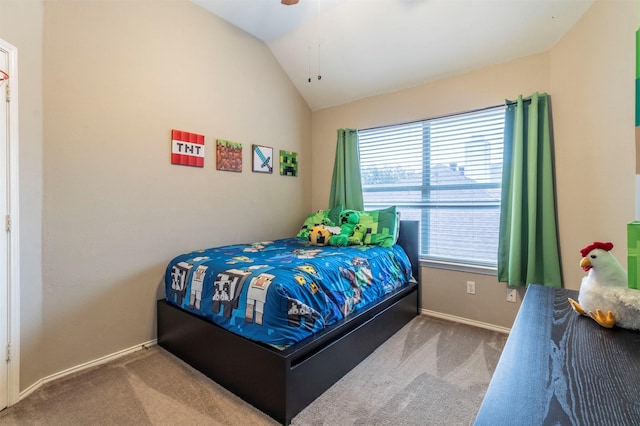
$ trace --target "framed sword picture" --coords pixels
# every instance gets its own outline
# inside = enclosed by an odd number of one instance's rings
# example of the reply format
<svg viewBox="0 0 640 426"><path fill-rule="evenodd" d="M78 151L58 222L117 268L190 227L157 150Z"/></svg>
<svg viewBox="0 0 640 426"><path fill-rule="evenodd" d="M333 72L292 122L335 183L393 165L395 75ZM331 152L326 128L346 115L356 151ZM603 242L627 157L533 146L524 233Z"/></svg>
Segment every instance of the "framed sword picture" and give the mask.
<svg viewBox="0 0 640 426"><path fill-rule="evenodd" d="M273 169L273 148L254 144L252 147L253 156L252 154L252 168L253 172L266 173L272 173Z"/></svg>

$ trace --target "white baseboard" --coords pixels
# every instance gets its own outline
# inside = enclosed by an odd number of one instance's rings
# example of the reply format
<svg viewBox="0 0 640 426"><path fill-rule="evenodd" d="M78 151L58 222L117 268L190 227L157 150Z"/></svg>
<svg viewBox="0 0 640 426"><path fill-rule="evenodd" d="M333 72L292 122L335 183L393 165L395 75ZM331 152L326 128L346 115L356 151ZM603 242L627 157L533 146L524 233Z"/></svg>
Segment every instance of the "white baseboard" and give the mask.
<svg viewBox="0 0 640 426"><path fill-rule="evenodd" d="M59 379L65 376L85 370L114 360L142 349L157 345L157 339L153 339L153 340L140 344L134 346L97 359L92 361L87 362L51 375L37 381L19 394L19 401L25 398L45 384L54 380Z"/></svg>
<svg viewBox="0 0 640 426"><path fill-rule="evenodd" d="M510 333L511 329L491 324L473 320L448 314L438 312L425 309L420 309L421 314L433 317L438 318L469 325L490 330L503 333L508 334Z"/></svg>

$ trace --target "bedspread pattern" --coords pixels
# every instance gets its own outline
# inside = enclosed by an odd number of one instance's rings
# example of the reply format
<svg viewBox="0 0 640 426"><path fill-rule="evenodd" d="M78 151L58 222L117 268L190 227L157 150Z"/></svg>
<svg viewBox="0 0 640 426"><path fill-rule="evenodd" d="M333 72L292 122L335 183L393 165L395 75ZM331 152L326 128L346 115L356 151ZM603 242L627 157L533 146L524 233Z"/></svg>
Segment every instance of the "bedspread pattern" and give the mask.
<svg viewBox="0 0 640 426"><path fill-rule="evenodd" d="M313 246L299 239L286 239L205 249L179 255L168 264L165 275L166 300L192 313L203 316L230 331L251 339L280 347L285 347L299 341L374 301L393 290L408 283L411 278L411 266L408 258L400 246L389 248L374 246L355 246L343 247Z"/></svg>

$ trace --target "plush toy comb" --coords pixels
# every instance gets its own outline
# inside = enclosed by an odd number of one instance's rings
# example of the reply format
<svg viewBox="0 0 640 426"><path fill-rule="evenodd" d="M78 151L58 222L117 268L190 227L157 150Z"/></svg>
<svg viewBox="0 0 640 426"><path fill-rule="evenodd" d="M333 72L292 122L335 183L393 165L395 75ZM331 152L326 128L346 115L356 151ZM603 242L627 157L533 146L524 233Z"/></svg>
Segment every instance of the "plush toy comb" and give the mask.
<svg viewBox="0 0 640 426"><path fill-rule="evenodd" d="M610 251L614 246L611 242L595 242L580 250L582 257L586 257L591 250L595 249L601 249L606 251Z"/></svg>

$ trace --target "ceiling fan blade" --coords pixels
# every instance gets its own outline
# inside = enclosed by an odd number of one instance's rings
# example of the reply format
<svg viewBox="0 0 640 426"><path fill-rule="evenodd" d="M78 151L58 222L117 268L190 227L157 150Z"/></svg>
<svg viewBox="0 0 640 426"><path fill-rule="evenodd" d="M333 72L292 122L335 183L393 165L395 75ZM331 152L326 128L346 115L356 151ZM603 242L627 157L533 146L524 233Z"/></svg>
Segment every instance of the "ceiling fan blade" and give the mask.
<svg viewBox="0 0 640 426"><path fill-rule="evenodd" d="M292 5L297 4L299 0L281 0L281 3L284 5Z"/></svg>

